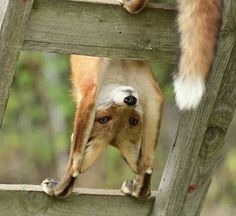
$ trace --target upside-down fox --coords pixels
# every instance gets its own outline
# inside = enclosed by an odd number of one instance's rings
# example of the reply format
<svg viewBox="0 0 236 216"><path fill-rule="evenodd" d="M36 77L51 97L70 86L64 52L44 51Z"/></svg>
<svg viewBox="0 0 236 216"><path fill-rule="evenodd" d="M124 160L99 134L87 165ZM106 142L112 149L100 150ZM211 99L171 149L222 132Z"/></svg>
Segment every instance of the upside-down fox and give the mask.
<svg viewBox="0 0 236 216"><path fill-rule="evenodd" d="M100 152L108 145L112 145L119 150L130 167L136 174L136 179L125 181L121 189L123 193L140 198L146 198L150 196L150 185L153 163L154 153L158 138L163 100L161 92L157 84L152 77L151 69L145 62L94 57L76 56L71 56L72 80L74 88L73 92L77 107L75 118L70 155L66 173L62 179L58 184L52 180L48 179L44 180L42 184L45 192L51 196L62 197L69 195L71 192L76 179L80 173L84 172L95 160ZM180 109L188 109L195 108L198 104L204 92L205 87L204 81L210 69L214 56L220 24L220 0L178 0L178 7L179 11L178 20L178 25L180 36L180 46L181 54L178 69L178 73L175 78L174 85L176 96L176 101ZM145 5L148 0L121 0L125 8L130 12L139 12Z"/></svg>
<svg viewBox="0 0 236 216"><path fill-rule="evenodd" d="M136 179L125 181L122 187L121 191L126 194L141 198L147 198L150 194L150 182L152 173L154 154L158 139L163 99L161 92L157 84L153 78L151 70L147 63L139 61L113 59L94 57L78 56L74 55L71 59L73 90L74 98L77 104L77 108L75 117L70 156L66 173L62 180L57 185L53 180L47 179L42 182L44 191L51 196L62 197L69 195L72 190L75 180L79 174L85 171L95 160L99 154L107 145L111 145L120 150L121 154L130 167L136 174Z"/></svg>

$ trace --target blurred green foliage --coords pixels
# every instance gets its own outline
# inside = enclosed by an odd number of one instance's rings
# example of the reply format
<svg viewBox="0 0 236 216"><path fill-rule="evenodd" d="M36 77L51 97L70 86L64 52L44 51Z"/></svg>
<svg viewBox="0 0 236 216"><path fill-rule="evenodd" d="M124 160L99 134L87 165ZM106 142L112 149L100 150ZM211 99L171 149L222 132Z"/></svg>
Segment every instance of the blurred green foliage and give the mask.
<svg viewBox="0 0 236 216"><path fill-rule="evenodd" d="M71 100L69 90L68 61L68 57L52 54L30 53L22 52L19 58L17 68L17 72L14 79L11 95L9 99L6 113L1 131L1 152L7 153L2 156L9 154L13 151L17 152L25 158L24 162L27 170L28 163L32 158L32 163L30 167L44 167L47 165L55 163L54 152L55 149L54 142L60 150L60 148L65 149L65 143L68 143L70 126L73 118L73 104ZM12 182L11 177L7 177L4 181ZM59 122L62 121L64 126L62 129ZM18 180L21 181L22 175Z"/></svg>

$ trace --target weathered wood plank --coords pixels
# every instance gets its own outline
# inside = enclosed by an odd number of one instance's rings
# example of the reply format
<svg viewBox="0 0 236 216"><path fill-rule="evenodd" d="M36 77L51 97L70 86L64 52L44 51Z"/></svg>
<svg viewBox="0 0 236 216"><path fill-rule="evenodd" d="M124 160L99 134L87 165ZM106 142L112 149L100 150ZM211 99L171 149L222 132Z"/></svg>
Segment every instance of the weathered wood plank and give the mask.
<svg viewBox="0 0 236 216"><path fill-rule="evenodd" d="M222 30L216 59L207 84L207 92L198 109L195 111L183 113L179 124L175 142L172 147L162 178L157 195L152 215L159 216L199 216L216 167L218 164L221 154L225 136L233 116L236 106L236 69L235 60L236 56L235 37L235 32L230 30L236 28L233 16L236 10L236 2L232 0L227 0L225 3L224 24Z"/></svg>
<svg viewBox="0 0 236 216"><path fill-rule="evenodd" d="M143 216L148 215L155 197L153 195L149 200L143 201L125 196L116 190L76 189L74 193L69 197L65 199L55 199L44 194L41 189L41 186L29 185L0 185L0 215L5 216L25 216L29 215L42 216L109 216L128 216L132 215L139 216Z"/></svg>
<svg viewBox="0 0 236 216"><path fill-rule="evenodd" d="M222 159L222 149L224 146L224 140L231 122L235 113L236 103L236 48L235 32L231 32L228 30L236 28L235 24L236 16L235 18L236 5L236 1L229 1L226 6L225 13L224 31L222 35L222 40L220 44L222 48L215 63L216 66L212 69L217 73L224 69L224 76L221 83L219 92L212 112L210 116L202 145L199 153L197 162L193 171L190 182L192 186L194 184L199 185L197 189L187 194L185 203L183 207L184 215L190 215L189 211L196 211L195 215L199 215L205 200L212 178ZM231 57L223 63L220 59L227 54ZM226 67L223 65L226 64Z"/></svg>
<svg viewBox="0 0 236 216"><path fill-rule="evenodd" d="M28 19L33 3L33 0L22 1L16 0L0 0L0 128L2 123L2 122L7 102L9 96L10 88L14 75L19 52L21 48L23 42L26 23Z"/></svg>
<svg viewBox="0 0 236 216"><path fill-rule="evenodd" d="M74 53L78 54L91 55L140 59L157 59L161 61L175 62L175 52L177 41L175 26L175 12L173 7L155 4L155 3L150 4L149 7L137 15L132 15L126 12L122 7L110 0L106 1L79 1L37 0L31 14L24 43L24 49L29 50L35 50L60 53Z"/></svg>

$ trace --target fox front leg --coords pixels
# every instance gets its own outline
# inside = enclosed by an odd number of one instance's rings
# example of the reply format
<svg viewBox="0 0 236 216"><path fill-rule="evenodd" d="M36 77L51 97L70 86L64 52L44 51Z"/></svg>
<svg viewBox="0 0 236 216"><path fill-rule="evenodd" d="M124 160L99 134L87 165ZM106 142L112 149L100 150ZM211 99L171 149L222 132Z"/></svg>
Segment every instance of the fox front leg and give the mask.
<svg viewBox="0 0 236 216"><path fill-rule="evenodd" d="M157 86L152 94L154 98L149 100L146 104L145 109L143 129L142 136L142 140L141 147L139 155L137 162L137 169L136 178L132 180L128 180L123 183L121 190L123 193L139 198L143 199L148 198L151 194L151 178L152 174L154 157L156 146L158 141L162 109L163 101L162 96Z"/></svg>
<svg viewBox="0 0 236 216"><path fill-rule="evenodd" d="M42 185L44 192L51 196L60 197L65 197L69 195L72 191L75 181L78 175L81 171L84 157L86 150L86 146L92 129L95 116L95 107L96 85L92 85L91 83L86 83L86 92L81 95L83 95L81 100L77 107L77 109L75 117L73 135L69 159L66 171L64 176L61 181L57 184L54 180L50 179L45 179L42 183Z"/></svg>

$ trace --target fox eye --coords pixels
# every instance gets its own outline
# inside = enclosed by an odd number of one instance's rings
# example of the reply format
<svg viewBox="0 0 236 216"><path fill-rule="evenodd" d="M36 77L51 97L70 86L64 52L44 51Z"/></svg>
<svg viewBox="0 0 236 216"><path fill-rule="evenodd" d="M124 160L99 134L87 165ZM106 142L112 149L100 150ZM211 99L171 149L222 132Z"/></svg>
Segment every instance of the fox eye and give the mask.
<svg viewBox="0 0 236 216"><path fill-rule="evenodd" d="M96 120L98 121L98 122L102 124L106 124L111 118L106 116L107 117L102 117Z"/></svg>
<svg viewBox="0 0 236 216"><path fill-rule="evenodd" d="M129 123L134 126L138 124L138 120L134 118L130 117L132 118L129 118Z"/></svg>

